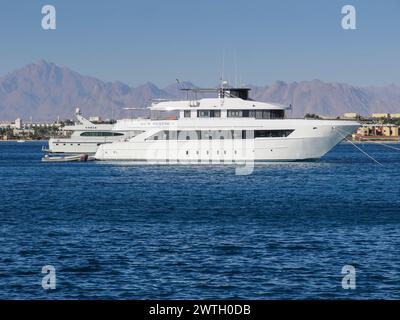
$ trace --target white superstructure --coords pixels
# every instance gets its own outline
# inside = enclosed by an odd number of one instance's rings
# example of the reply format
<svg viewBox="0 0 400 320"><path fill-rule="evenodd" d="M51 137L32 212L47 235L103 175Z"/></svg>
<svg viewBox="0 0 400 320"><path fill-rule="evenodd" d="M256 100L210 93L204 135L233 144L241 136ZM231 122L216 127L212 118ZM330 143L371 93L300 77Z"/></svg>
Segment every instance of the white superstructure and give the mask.
<svg viewBox="0 0 400 320"><path fill-rule="evenodd" d="M319 159L347 136L353 133L360 125L354 121L334 120L322 120L288 119L285 113L289 107L273 103L256 102L248 98L248 88L223 88L217 89L186 89L197 95L200 91L218 91L218 98L189 99L185 101L162 101L154 102L150 108L152 112L166 112L177 111L179 116L172 120L142 119L116 122L115 130L134 130L141 133L129 139L99 146L94 158L100 160L125 160L152 161L164 163L178 162L203 163L251 161L292 160Z"/></svg>

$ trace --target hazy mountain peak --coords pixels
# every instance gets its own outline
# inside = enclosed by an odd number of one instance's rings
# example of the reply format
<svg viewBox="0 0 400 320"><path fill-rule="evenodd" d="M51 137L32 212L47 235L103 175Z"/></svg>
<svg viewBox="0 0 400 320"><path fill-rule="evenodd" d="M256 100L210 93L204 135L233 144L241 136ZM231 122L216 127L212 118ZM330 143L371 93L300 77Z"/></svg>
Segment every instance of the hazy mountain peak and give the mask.
<svg viewBox="0 0 400 320"><path fill-rule="evenodd" d="M274 82L273 85L278 86L286 86L287 84L286 82L281 80L278 80Z"/></svg>
<svg viewBox="0 0 400 320"><path fill-rule="evenodd" d="M33 64L39 67L46 67L55 66L55 64L51 62L47 62L46 60L42 59L40 60L35 64Z"/></svg>

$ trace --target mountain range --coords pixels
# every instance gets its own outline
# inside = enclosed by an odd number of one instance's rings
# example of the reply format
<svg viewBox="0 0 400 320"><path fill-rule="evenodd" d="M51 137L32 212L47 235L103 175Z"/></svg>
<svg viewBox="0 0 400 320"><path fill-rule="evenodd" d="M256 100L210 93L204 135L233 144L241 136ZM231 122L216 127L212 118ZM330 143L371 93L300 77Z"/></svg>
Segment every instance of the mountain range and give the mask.
<svg viewBox="0 0 400 320"><path fill-rule="evenodd" d="M19 117L26 120L32 117L33 121L52 121L58 118L69 119L73 117L75 109L78 105L87 116L100 116L104 118L118 118L127 117L127 111L122 108L146 108L150 103L150 99L180 99L186 97L185 93L181 92L175 83L161 89L152 83L148 82L137 87L132 87L120 82L105 82L93 77L82 75L66 67L62 67L42 60L37 63L27 65L0 78L0 120L13 120ZM369 87L359 87L341 83L329 83L318 80L286 83L282 81L277 81L270 85L264 86L258 86L250 85L252 98L259 101L283 103L287 105L292 104L293 108L293 116L302 117L307 113L312 113L329 116L337 116L347 112L355 112L365 115L375 112L394 113L400 113L400 86L396 85ZM191 82L185 82L180 85L186 87L196 87Z"/></svg>

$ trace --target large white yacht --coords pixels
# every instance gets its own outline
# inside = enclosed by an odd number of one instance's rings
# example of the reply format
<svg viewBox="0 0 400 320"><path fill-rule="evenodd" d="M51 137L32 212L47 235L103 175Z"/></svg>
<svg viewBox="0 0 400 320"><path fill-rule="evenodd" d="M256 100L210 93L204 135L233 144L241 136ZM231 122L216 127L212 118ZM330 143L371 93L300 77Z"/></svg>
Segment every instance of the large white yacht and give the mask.
<svg viewBox="0 0 400 320"><path fill-rule="evenodd" d="M155 101L150 108L152 112L152 118L117 122L114 130L134 130L138 132L142 132L131 138L121 141L100 145L95 155L96 160L131 160L162 163L174 163L178 162L187 163L224 163L246 161L266 161L319 159L347 136L351 134L360 126L359 122L340 120L324 120L290 119L285 116L290 107L274 103L257 102L249 99L249 88L231 88L223 85L220 89L183 89L188 91L188 99L184 101ZM208 98L196 99L197 94L211 91L217 93L217 98ZM169 114L174 111L178 114L176 119L167 118L162 120L154 114L163 113ZM189 93L194 97L189 99Z"/></svg>
<svg viewBox="0 0 400 320"><path fill-rule="evenodd" d="M100 145L129 138L142 131L138 132L127 130L129 129L114 130L116 124L96 124L90 121L83 116L79 108L77 108L75 114L77 121L78 122L71 126L64 126L63 131L70 136L66 137L49 138L48 149L43 150L50 153L84 154L94 154Z"/></svg>

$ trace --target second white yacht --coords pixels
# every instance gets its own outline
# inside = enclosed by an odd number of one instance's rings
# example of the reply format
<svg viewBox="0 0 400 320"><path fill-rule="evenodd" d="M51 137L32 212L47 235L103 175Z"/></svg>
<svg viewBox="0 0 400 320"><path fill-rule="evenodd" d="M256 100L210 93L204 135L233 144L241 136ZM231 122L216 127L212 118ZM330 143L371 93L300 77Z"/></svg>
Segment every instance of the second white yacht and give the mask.
<svg viewBox="0 0 400 320"><path fill-rule="evenodd" d="M61 137L51 138L48 143L48 149L42 150L51 153L82 154L95 154L95 153L100 145L130 138L143 131L128 130L126 127L119 130L115 130L115 124L96 124L90 121L83 116L79 108L77 108L75 114L78 123L71 126L66 126L62 129L67 136L65 137Z"/></svg>

